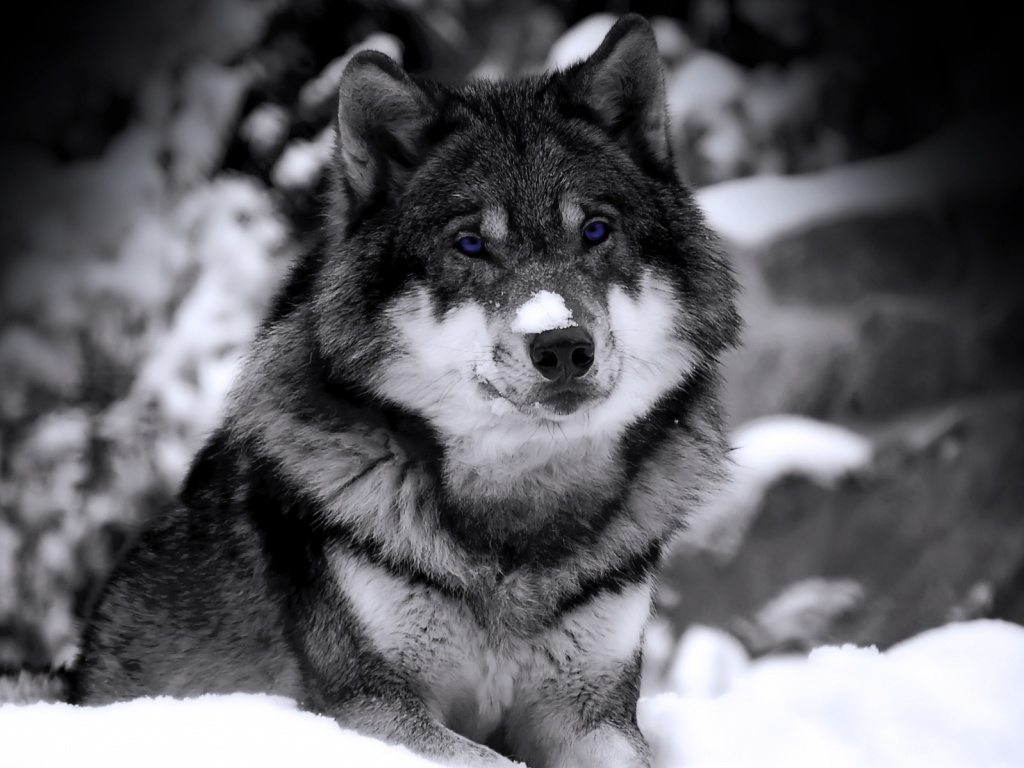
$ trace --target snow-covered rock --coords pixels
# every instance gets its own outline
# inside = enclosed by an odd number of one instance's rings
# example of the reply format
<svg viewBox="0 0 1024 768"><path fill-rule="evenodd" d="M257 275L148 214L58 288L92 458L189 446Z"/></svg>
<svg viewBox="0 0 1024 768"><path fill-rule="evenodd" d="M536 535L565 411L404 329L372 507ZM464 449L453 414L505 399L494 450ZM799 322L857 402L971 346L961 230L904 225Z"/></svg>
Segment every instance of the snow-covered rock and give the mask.
<svg viewBox="0 0 1024 768"><path fill-rule="evenodd" d="M786 233L806 230L837 219L876 214L888 215L969 195L990 194L1015 186L1024 175L1024 153L1019 152L1020 123L1000 113L963 119L928 141L900 153L851 163L811 174L793 177L767 176L724 182L698 191L697 198L713 228L735 245L746 247L766 246Z"/></svg>
<svg viewBox="0 0 1024 768"><path fill-rule="evenodd" d="M682 542L730 560L737 552L767 489L781 478L787 476L806 477L821 485L828 485L856 470L868 467L874 451L870 440L845 428L797 415L775 415L756 419L739 426L732 435L732 481L709 510L694 517Z"/></svg>
<svg viewBox="0 0 1024 768"><path fill-rule="evenodd" d="M865 451L864 436L839 430L834 456L826 443L791 464L781 435L774 455L760 467L781 471L767 486L761 485L752 462L745 496L742 481L718 506L698 515L666 562L661 577L668 599L659 599L660 616L672 622L677 633L696 623L718 627L738 635L754 653L813 647L824 642L852 642L885 647L952 619L986 616L1021 616L1015 581L1024 560L1024 522L1019 513L1024 495L1024 444L1020 439L1024 416L1024 400L1018 395L985 398L907 417L870 431L870 453Z"/></svg>
<svg viewBox="0 0 1024 768"><path fill-rule="evenodd" d="M742 68L727 58L711 51L703 50L694 53L684 61L682 65L670 75L666 84L666 95L670 120L675 128L682 128L694 121L705 123L713 119L719 112L737 106L746 86L746 76Z"/></svg>
<svg viewBox="0 0 1024 768"><path fill-rule="evenodd" d="M195 184L210 177L215 172L230 139L230 129L237 117L252 75L244 68L230 68L207 62L199 62L190 68L183 77L178 96L182 104L167 128L166 148L171 179L178 184Z"/></svg>
<svg viewBox="0 0 1024 768"><path fill-rule="evenodd" d="M318 76L308 81L299 91L297 105L301 115L308 118L333 115L337 104L337 95L341 76L346 66L356 53L366 50L374 50L385 54L400 64L403 59L403 46L401 41L393 35L384 33L376 33L370 35L361 42L348 49L345 54L334 59L325 66Z"/></svg>
<svg viewBox="0 0 1024 768"><path fill-rule="evenodd" d="M546 64L548 69L563 69L574 63L590 56L599 46L607 33L618 19L616 15L608 13L597 13L588 16L566 31L551 47Z"/></svg>
<svg viewBox="0 0 1024 768"><path fill-rule="evenodd" d="M287 191L311 190L319 180L332 156L335 142L335 129L331 124L319 131L311 140L297 139L288 144L271 171L271 180L276 187Z"/></svg>

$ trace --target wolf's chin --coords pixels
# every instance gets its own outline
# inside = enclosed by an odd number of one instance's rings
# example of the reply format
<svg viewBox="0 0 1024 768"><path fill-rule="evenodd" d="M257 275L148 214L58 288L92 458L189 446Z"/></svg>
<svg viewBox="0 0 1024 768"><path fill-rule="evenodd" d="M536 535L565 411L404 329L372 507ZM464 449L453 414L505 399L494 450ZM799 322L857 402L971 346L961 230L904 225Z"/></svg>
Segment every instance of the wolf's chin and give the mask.
<svg viewBox="0 0 1024 768"><path fill-rule="evenodd" d="M503 394L495 387L487 382L480 382L481 388L490 404L492 413L499 416L509 413L517 412L531 419L535 419L559 421L586 410L593 406L602 398L590 392L577 390L566 390L550 393L522 402Z"/></svg>
<svg viewBox="0 0 1024 768"><path fill-rule="evenodd" d="M537 401L534 405L535 410L544 415L548 415L552 417L565 417L570 416L592 405L595 399L592 395L582 392L571 390L552 393Z"/></svg>

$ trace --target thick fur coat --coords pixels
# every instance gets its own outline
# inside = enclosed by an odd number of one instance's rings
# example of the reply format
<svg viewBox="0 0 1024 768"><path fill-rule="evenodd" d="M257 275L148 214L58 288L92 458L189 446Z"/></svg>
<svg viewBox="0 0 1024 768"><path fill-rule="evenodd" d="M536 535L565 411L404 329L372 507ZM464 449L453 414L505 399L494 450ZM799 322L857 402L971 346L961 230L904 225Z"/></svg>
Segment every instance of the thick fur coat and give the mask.
<svg viewBox="0 0 1024 768"><path fill-rule="evenodd" d="M673 170L660 61L648 23L631 15L619 20L594 56L565 70L512 82L480 82L458 89L413 80L382 53L362 52L349 63L340 86L337 151L326 245L301 259L261 328L223 420L194 461L175 511L152 520L106 587L87 633L73 688L74 702L99 703L145 695L246 691L284 694L349 726L456 765L648 766L650 758L635 717L644 628L651 611L655 569L668 543L719 480L725 449L717 403L718 357L737 337L733 277L689 192Z"/></svg>

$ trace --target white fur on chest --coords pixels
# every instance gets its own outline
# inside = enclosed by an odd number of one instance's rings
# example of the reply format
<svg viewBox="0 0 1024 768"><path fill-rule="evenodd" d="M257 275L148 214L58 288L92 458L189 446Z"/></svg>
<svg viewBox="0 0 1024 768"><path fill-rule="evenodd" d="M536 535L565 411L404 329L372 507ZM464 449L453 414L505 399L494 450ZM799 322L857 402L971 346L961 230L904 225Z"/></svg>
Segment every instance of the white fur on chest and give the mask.
<svg viewBox="0 0 1024 768"><path fill-rule="evenodd" d="M555 698L572 697L571 688L590 679L597 681L630 660L639 646L651 608L651 585L646 583L624 589L621 593L609 592L560 617L551 627L531 637L496 636L482 627L464 604L374 566L340 553L332 560L335 574L357 620L377 651L387 660L412 672L434 717L476 742L486 740L515 709L553 705L539 700L541 690L556 693Z"/></svg>

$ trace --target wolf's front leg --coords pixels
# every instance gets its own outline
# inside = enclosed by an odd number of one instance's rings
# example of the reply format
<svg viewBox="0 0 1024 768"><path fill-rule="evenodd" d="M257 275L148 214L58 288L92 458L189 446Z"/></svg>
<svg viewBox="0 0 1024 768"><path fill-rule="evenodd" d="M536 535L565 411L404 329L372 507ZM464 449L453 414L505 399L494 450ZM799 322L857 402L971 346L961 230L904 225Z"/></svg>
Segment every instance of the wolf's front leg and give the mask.
<svg viewBox="0 0 1024 768"><path fill-rule="evenodd" d="M407 677L367 646L366 640L349 634L340 616L331 617L325 610L321 616L312 615L307 631L300 637L306 708L332 717L342 726L389 743L403 746L421 755L454 768L513 768L514 763L493 750L472 741L446 727L434 717Z"/></svg>
<svg viewBox="0 0 1024 768"><path fill-rule="evenodd" d="M472 741L451 730L432 717L425 704L409 687L389 673L384 664L374 669L367 664L360 664L358 669L350 669L338 676L307 681L308 698L305 705L313 710L333 717L341 726L392 744L404 746L414 752L454 768L513 768L516 764L488 747Z"/></svg>
<svg viewBox="0 0 1024 768"><path fill-rule="evenodd" d="M639 695L644 629L651 613L653 584L648 579L629 587L605 590L562 616L560 621L534 643L544 651L532 654L527 675L533 684L523 687L523 694L506 724L512 753L534 768L651 768L651 752L637 725L636 710Z"/></svg>
<svg viewBox="0 0 1024 768"><path fill-rule="evenodd" d="M428 758L455 768L512 768L517 764L485 746L475 743L444 726L431 717L422 703L403 693L393 691L382 694L350 698L342 707L335 706L330 713L343 726L392 744L400 745Z"/></svg>
<svg viewBox="0 0 1024 768"><path fill-rule="evenodd" d="M607 668L597 673L585 667L578 667L557 681L550 677L528 704L519 709L510 720L509 731L514 753L525 760L531 768L651 768L650 750L637 725L636 709L639 687L640 654L638 650L635 657L611 670Z"/></svg>

